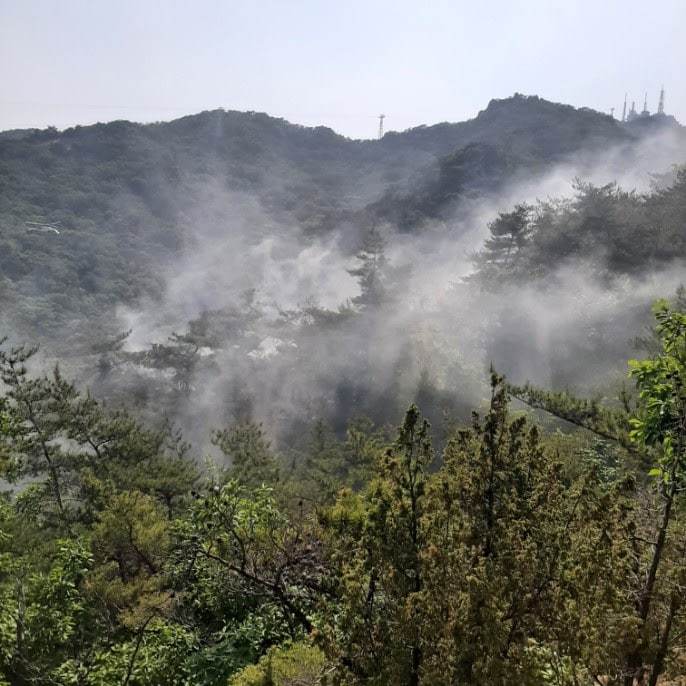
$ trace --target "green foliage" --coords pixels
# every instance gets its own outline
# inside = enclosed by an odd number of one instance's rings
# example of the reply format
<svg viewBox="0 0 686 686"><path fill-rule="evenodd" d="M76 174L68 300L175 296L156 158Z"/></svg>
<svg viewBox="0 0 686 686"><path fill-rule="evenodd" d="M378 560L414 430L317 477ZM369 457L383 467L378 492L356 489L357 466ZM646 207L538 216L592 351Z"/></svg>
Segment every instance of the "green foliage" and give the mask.
<svg viewBox="0 0 686 686"><path fill-rule="evenodd" d="M518 205L511 213L504 213L489 226L491 234L486 241L484 249L475 256L477 271L471 279L489 290L496 290L538 279L549 285L554 278L555 271L571 259L593 262L600 279L612 278L622 274L639 274L682 258L686 252L686 245L681 227L684 220L686 189L686 170L680 169L668 187L641 195L623 190L613 183L600 187L578 181L575 186L576 196L570 199L540 202L532 207Z"/></svg>
<svg viewBox="0 0 686 686"><path fill-rule="evenodd" d="M271 648L260 660L258 664L246 667L230 679L229 686L296 686L317 686L324 683L326 664L324 656L320 650L304 641Z"/></svg>
<svg viewBox="0 0 686 686"><path fill-rule="evenodd" d="M684 541L683 465L686 448L686 315L676 306L658 302L653 356L630 364L638 395L634 401L625 395L612 405L526 387L514 389L493 373L489 405L466 426L452 429L439 461L434 458L429 424L412 404L392 441L365 420L352 421L342 434L316 420L285 460L275 456L260 424L245 422L212 434L215 443L232 462L224 479L201 478L181 434L168 425L152 431L125 411L110 412L55 371L49 376L32 377L27 368L33 351L22 347L0 352L4 389L0 402L0 453L5 475L16 479L14 491L0 498L0 684L148 685L393 684L412 686L467 684L571 686L657 684L662 675L679 673L686 635ZM509 412L510 392L538 411L547 409L575 430L544 435L526 414ZM203 324L189 336L211 335Z"/></svg>
<svg viewBox="0 0 686 686"><path fill-rule="evenodd" d="M630 361L630 374L637 384L638 396L635 408L623 401L624 410L609 411L597 405L565 396L526 389L516 389L521 399L535 407L543 408L557 416L581 426L602 437L611 439L636 451L641 466L652 464L649 475L656 478L656 492L648 491L636 507L636 516L627 528L633 581L626 589L632 600L631 611L627 613L627 637L616 662L615 680L627 686L645 681L651 686L656 686L674 650L673 637L681 617L681 596L683 580L683 505L680 498L686 435L686 405L684 391L686 360L686 319L678 300L674 306L662 300L655 305L656 326L654 334L655 349L652 357L639 361Z"/></svg>
<svg viewBox="0 0 686 686"><path fill-rule="evenodd" d="M180 626L166 623L159 620L154 620L141 628L137 636L132 640L117 644L113 649L104 649L96 653L83 682L89 686L110 686L114 684L124 684L128 686L189 686L200 683L212 683L202 679L202 673L191 671L188 656L198 648L194 633Z"/></svg>
<svg viewBox="0 0 686 686"><path fill-rule="evenodd" d="M516 206L512 212L499 214L498 218L489 225L490 236L485 240L483 248L474 258L478 271L479 280L486 285L492 279L496 281L502 273L507 273L511 279L519 275L519 263L532 231L530 219L533 207L523 204Z"/></svg>
<svg viewBox="0 0 686 686"><path fill-rule="evenodd" d="M634 445L629 434L630 427L628 405L616 407L609 407L598 399L590 399L578 398L567 392L552 392L539 389L527 384L521 387L510 385L509 392L515 397L534 409L542 409L569 423L589 431L602 438L614 441L618 443L627 450L634 450Z"/></svg>
<svg viewBox="0 0 686 686"><path fill-rule="evenodd" d="M291 522L279 508L270 490L265 487L247 491L235 481L230 481L198 500L191 514L187 556L191 554L197 567L196 573L204 575L225 589L225 593L240 598L245 602L254 601L258 607L265 603L277 607L281 613L284 624L292 635L311 630L312 624L309 616L317 600L316 591L321 588L321 569L317 554L317 543L313 538L307 521Z"/></svg>
<svg viewBox="0 0 686 686"><path fill-rule="evenodd" d="M356 255L358 266L348 270L350 275L357 278L360 286L360 295L353 298L353 302L360 307L378 307L387 300L387 281L389 277L389 268L387 259L384 254L385 246L385 240L377 227L373 227L366 233L362 246Z"/></svg>
<svg viewBox="0 0 686 686"><path fill-rule="evenodd" d="M413 406L408 410L395 442L380 458L366 496L366 514L363 528L348 530L348 541L339 547L343 604L338 629L342 638L336 648L342 671L352 683L382 684L387 683L417 683L422 657L419 641L418 610L413 601L422 588L420 553L424 543L424 533L421 526L427 469L432 457L428 423L422 419L417 408ZM342 523L340 511L347 509L339 504L337 516L331 520L339 528Z"/></svg>
<svg viewBox="0 0 686 686"><path fill-rule="evenodd" d="M4 601L0 610L1 659L0 668L11 683L65 683L60 679L66 663L74 653L79 654L85 641L93 640L90 612L81 586L84 578L92 564L92 558L80 540L58 540L55 555L47 571L26 573L22 559L3 553L0 574L0 594Z"/></svg>
<svg viewBox="0 0 686 686"><path fill-rule="evenodd" d="M341 488L346 487L358 491L369 482L373 466L383 449L384 432L375 429L369 420L359 419L350 422L345 431L345 440L340 440L331 427L321 420L316 420L303 446L298 450L284 488L291 496L291 500L296 500L306 506L332 504Z"/></svg>
<svg viewBox="0 0 686 686"><path fill-rule="evenodd" d="M615 545L621 546L622 494L604 487L594 471L584 473L571 487L565 484L560 464L541 445L538 432L521 417L511 420L507 416L507 392L501 378L493 375L491 406L483 420L475 416L472 429L459 431L445 449L445 465L432 484L430 514L427 524L432 536L426 550L427 588L423 604L426 623L434 613L443 617L434 642L427 642L427 680L432 683L545 683L545 673L559 667L552 658L565 654L572 663L564 668L577 678L593 673L592 658L602 652L600 636L623 629L621 583L627 570ZM591 571L611 559L612 578L597 579ZM542 660L546 645L550 662ZM607 665L610 658L606 653L600 664ZM591 654L582 651L592 645Z"/></svg>
<svg viewBox="0 0 686 686"><path fill-rule="evenodd" d="M21 466L18 462L16 453L12 452L12 442L17 436L21 428L19 424L19 420L9 412L6 399L1 397L0 402L0 477L11 482L16 479Z"/></svg>
<svg viewBox="0 0 686 686"><path fill-rule="evenodd" d="M279 470L277 461L271 450L269 442L265 437L261 426L250 422L245 422L224 430L213 432L212 441L230 461L229 476L246 485L255 486L275 483L278 479Z"/></svg>
<svg viewBox="0 0 686 686"><path fill-rule="evenodd" d="M667 480L681 478L682 461L686 452L684 431L686 426L686 313L671 310L667 301L661 301L655 306L656 330L662 345L660 353L652 358L630 361L630 372L637 384L642 412L631 421L631 438L639 444L658 448L660 452L659 468Z"/></svg>
<svg viewBox="0 0 686 686"><path fill-rule="evenodd" d="M124 411L108 412L89 394L83 396L72 383L66 381L57 366L51 376L30 377L26 365L36 350L19 347L7 351L0 348L0 377L8 389L2 408L3 431L0 443L0 455L9 455L10 475L15 479L30 477L34 482L22 495L24 508L52 526L67 528L78 522L91 523L113 488L140 490L154 494L163 501L171 515L176 502L198 478L194 464L185 458L186 446L168 425L158 432L146 429Z"/></svg>
<svg viewBox="0 0 686 686"><path fill-rule="evenodd" d="M192 659L197 668L211 674L220 682L236 670L256 661L270 646L281 643L288 638L300 638L312 630L317 608L329 594L327 572L322 560L322 543L315 537L316 521L300 512L292 519L280 508L272 491L268 487L249 488L232 479L221 487L216 486L197 498L186 519L177 525L174 560L170 572L177 599L177 612L199 627L202 650Z"/></svg>
<svg viewBox="0 0 686 686"><path fill-rule="evenodd" d="M167 597L158 591L161 579L159 575L170 548L170 526L159 503L154 499L139 492L124 491L113 496L104 510L99 514L97 523L92 529L92 547L98 567L89 580L90 589L103 605L105 610L114 615L126 613L121 619L126 623L136 625L139 621L139 615L148 613L151 608L163 608Z"/></svg>

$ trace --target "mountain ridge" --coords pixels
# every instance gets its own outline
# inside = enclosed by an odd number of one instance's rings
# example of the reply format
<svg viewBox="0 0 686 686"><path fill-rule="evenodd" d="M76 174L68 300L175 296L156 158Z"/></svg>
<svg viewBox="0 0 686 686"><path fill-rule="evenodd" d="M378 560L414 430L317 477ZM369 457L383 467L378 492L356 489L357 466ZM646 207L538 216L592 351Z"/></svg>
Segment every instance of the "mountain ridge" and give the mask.
<svg viewBox="0 0 686 686"><path fill-rule="evenodd" d="M682 137L685 129L668 117L624 124L593 110L554 103L535 96L519 95L491 102L470 121L416 127L401 133L388 133L380 140L351 140L325 127L306 127L261 113L213 110L162 123L138 124L122 120L89 126L0 134L0 290L16 301L14 312L33 327L66 327L77 313L89 312L96 316L119 305L158 295L163 287L162 271L182 253L197 247L199 226L230 233L234 222L244 215L245 201L259 210L251 226L255 241L275 230L310 239L338 231L351 252L357 249L361 232L371 224L386 222L404 231L413 231L432 219L446 219L461 201L489 195L518 174L537 174L575 155L594 154L634 143L668 125ZM60 223L60 234L52 236L28 229L34 222Z"/></svg>
<svg viewBox="0 0 686 686"><path fill-rule="evenodd" d="M204 110L172 119L149 122L140 122L124 119L118 119L90 124L79 124L61 129L52 126L44 127L31 127L0 130L0 139L24 139L37 135L62 135L98 127L126 124L150 129L157 128L182 126L188 122L219 113L232 117L239 116L269 121L295 129L315 132L350 143L376 143L380 139L372 138L354 138L346 136L325 125L310 126L293 122L283 117L274 116L262 111L216 108L208 110ZM431 124L422 124L399 131L387 131L381 140L381 144L402 138L411 138L420 139L433 130L448 130L452 128L464 126L483 119L494 118L502 113L511 117L517 107L521 112L523 104L529 105L533 104L549 111L566 112L571 115L578 114L621 124L623 123L607 114L589 107L575 107L568 104L551 101L536 95L526 95L516 92L513 96L491 99L485 108L481 110L472 118L458 121L445 120ZM682 126L674 116L654 114L647 117L640 117L632 122L627 122L628 128L635 128L647 122L668 121L671 125Z"/></svg>

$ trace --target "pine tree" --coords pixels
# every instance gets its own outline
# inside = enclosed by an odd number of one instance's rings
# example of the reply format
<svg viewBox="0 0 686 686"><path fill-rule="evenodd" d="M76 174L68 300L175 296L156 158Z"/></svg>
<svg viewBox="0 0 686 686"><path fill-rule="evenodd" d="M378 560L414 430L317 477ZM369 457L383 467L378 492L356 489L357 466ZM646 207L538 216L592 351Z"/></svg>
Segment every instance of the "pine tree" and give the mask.
<svg viewBox="0 0 686 686"><path fill-rule="evenodd" d="M425 684L522 684L534 686L543 682L543 673L554 665L576 676L570 683L588 672L602 646L590 655L582 649L594 647L610 634L616 605L621 606L621 584L614 595L615 582L625 569L619 561L599 582L598 576L615 558L612 539L622 521L618 495L604 490L594 469L569 488L557 460L544 449L536 427L529 425L524 417L509 418L507 389L502 378L493 374L490 407L483 419L475 415L471 428L458 431L444 451L445 465L430 483L424 525L428 536L423 557L425 588L421 602L426 656Z"/></svg>
<svg viewBox="0 0 686 686"><path fill-rule="evenodd" d="M347 675L345 683L416 685L420 683L423 657L418 620L418 599L423 587L421 564L421 553L424 543L423 517L427 468L433 458L428 423L422 419L416 406L410 406L395 442L382 456L366 497L367 507L360 541L352 544L352 551L342 545L343 604L340 622L343 638L338 647L341 669Z"/></svg>
<svg viewBox="0 0 686 686"><path fill-rule="evenodd" d="M511 279L516 277L521 255L532 233L531 216L533 208L525 204L517 204L513 211L499 214L497 218L488 225L490 235L484 242L484 248L473 257L476 268L479 282L487 286L504 279Z"/></svg>
<svg viewBox="0 0 686 686"><path fill-rule="evenodd" d="M353 304L363 308L380 306L387 298L388 261L385 256L385 241L379 229L374 225L366 234L362 246L356 255L358 266L348 270L349 274L357 278L360 288L360 294L352 299Z"/></svg>
<svg viewBox="0 0 686 686"><path fill-rule="evenodd" d="M212 437L212 441L230 461L229 476L244 485L258 486L264 484L273 484L278 480L279 472L278 463L271 450L270 443L265 435L261 425L253 422L244 422L220 431L215 431Z"/></svg>
<svg viewBox="0 0 686 686"><path fill-rule="evenodd" d="M683 550L686 537L681 501L686 473L683 466L686 457L686 315L676 306L660 300L655 307L657 346L652 356L643 361L630 361L630 373L635 380L639 396L635 406L623 401L623 407L607 409L593 402L576 399L568 394L548 393L527 387L512 390L523 401L617 443L635 455L639 465L653 464L650 474L655 480L655 492L642 498L643 516L629 535L633 558L633 584L626 588L626 595L634 600L629 619L633 629L622 646L624 653L622 663L614 673L610 673L611 683L623 686L646 683L655 686L667 665L676 625L681 619L681 597L684 580Z"/></svg>

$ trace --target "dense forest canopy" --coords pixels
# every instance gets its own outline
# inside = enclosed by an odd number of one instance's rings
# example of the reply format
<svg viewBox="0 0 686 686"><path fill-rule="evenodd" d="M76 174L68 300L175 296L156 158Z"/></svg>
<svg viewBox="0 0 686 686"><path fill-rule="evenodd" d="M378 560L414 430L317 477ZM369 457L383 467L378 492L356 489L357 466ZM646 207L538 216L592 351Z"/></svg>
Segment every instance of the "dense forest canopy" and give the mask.
<svg viewBox="0 0 686 686"><path fill-rule="evenodd" d="M628 686L679 683L686 658L683 473L686 453L686 136L677 121L663 115L625 123L596 112L517 95L493 102L470 122L420 127L372 141L350 141L325 128L308 129L258 113L214 111L150 126L121 121L80 128L0 132L0 658L0 684L311 686L318 684Z"/></svg>
<svg viewBox="0 0 686 686"><path fill-rule="evenodd" d="M1 405L0 462L5 477L24 486L2 502L0 551L0 664L7 683L156 684L507 684L632 684L636 678L656 685L659 675L680 674L683 651L683 466L686 437L686 316L681 298L656 304L652 356L630 363L635 389L610 406L530 387L510 387L493 371L490 400L468 425L453 428L439 458L432 446L432 429L413 404L395 434L357 419L339 436L322 422L312 423L298 452L278 453L257 423L243 422L216 432L212 440L230 460L228 467L203 469L172 426L150 431L127 412L109 410L74 387L57 369L49 377L30 374L31 349L5 347L0 354L0 369L6 389ZM531 418L509 408L512 396L580 430L542 432Z"/></svg>

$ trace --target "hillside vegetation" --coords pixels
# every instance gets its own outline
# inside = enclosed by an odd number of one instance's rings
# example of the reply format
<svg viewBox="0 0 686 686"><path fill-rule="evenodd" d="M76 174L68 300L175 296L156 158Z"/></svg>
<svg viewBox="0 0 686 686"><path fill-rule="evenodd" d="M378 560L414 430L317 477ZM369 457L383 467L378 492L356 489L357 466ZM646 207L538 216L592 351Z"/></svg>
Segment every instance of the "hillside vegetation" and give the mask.
<svg viewBox="0 0 686 686"><path fill-rule="evenodd" d="M686 135L672 117L656 116L624 124L600 113L517 95L492 102L470 122L420 127L372 141L348 140L325 128L307 129L264 114L214 111L154 125L120 122L68 129L0 132L0 686L667 686L686 675L686 291ZM624 180L651 179L637 191ZM558 179L577 173L571 187Z"/></svg>
<svg viewBox="0 0 686 686"><path fill-rule="evenodd" d="M680 674L683 654L683 468L686 418L683 391L686 380L686 314L665 302L656 306L655 354L630 366L636 395L613 407L527 387L511 388L493 372L490 401L467 425L454 429L438 460L430 427L413 404L396 432L375 431L368 423L352 422L341 439L319 422L309 427L302 453L278 454L268 442L260 425L248 421L214 433L213 441L231 462L229 467L204 471L174 429L148 430L129 413L108 411L59 375L33 376L27 371L31 350L5 348L0 355L2 377L7 389L1 405L0 455L5 478L32 480L0 508L0 670L9 684L408 684L609 684L656 683L660 674ZM533 420L509 408L511 395L583 429L573 433L542 433Z"/></svg>
<svg viewBox="0 0 686 686"><path fill-rule="evenodd" d="M603 114L520 96L492 103L473 120L458 124L440 124L387 135L380 141L350 141L325 128L307 129L263 114L214 111L159 124L141 125L124 121L60 130L9 132L0 141L0 287L15 304L12 322L28 335L45 335L73 328L81 318L112 312L118 303L132 304L145 296L158 297L164 288L162 272L185 250L194 250L199 225L231 230L232 216L243 211L244 201L257 202L271 223L310 236L346 231L351 252L359 245L358 227L385 220L406 231L438 216L444 219L462 201L495 193L517 174L537 174L574 154L632 144L646 135L645 128L627 128ZM28 222L56 225L60 233L30 230ZM676 126L666 119L651 128Z"/></svg>

